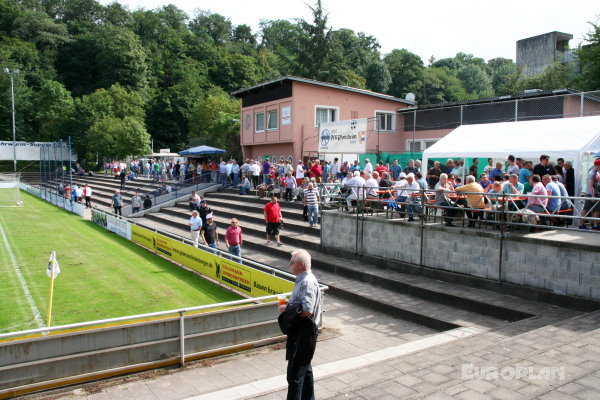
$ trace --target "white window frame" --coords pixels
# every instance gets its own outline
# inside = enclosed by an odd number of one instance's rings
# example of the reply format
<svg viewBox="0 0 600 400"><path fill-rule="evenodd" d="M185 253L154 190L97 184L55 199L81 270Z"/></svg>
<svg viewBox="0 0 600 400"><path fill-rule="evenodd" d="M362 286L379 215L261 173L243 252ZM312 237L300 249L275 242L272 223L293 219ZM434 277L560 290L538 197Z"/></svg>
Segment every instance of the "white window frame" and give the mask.
<svg viewBox="0 0 600 400"><path fill-rule="evenodd" d="M335 122L339 121L340 116L339 107L334 106L316 105L314 107L314 114L315 128L319 127L319 122L317 119L317 111L320 109L326 109L329 111L335 111L335 116L333 120L327 121L325 122ZM330 116L330 113L328 113L328 116Z"/></svg>
<svg viewBox="0 0 600 400"><path fill-rule="evenodd" d="M275 110L267 110L266 115L266 127L267 131L273 131L278 129L278 118L279 114L277 109L273 109ZM271 119L271 114L272 116L274 112L274 117L275 127L271 128L269 128L269 123Z"/></svg>
<svg viewBox="0 0 600 400"><path fill-rule="evenodd" d="M265 132L265 112L256 112L258 113L254 113L254 129L255 133L261 133ZM261 130L259 130L257 125L259 120L259 116L262 116L263 125L263 129Z"/></svg>
<svg viewBox="0 0 600 400"><path fill-rule="evenodd" d="M422 152L426 149L425 145L426 147L427 142L433 142L433 144L441 139L442 138L427 138L423 139L415 139L414 142L420 144L420 150L418 151L413 151L416 152ZM410 145L413 141L412 139L407 139L406 142L406 146L405 148L407 152L411 152Z"/></svg>
<svg viewBox="0 0 600 400"><path fill-rule="evenodd" d="M396 112L392 111L382 110L375 110L376 127L378 127L379 121L379 115L382 114L391 115L391 127L388 129L382 129L379 127L378 131L381 133L396 133L396 121L397 117Z"/></svg>

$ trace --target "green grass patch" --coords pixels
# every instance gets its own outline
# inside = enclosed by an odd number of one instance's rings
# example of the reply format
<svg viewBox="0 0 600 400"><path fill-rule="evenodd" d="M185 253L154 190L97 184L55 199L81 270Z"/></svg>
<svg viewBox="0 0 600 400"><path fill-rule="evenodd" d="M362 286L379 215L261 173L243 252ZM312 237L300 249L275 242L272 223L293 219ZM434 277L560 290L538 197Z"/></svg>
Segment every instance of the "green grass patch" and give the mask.
<svg viewBox="0 0 600 400"><path fill-rule="evenodd" d="M52 320L52 326L216 303L240 299L237 295L207 281L88 221L62 210L27 193L20 192L24 207L0 209L0 223L33 299L45 322L47 313L50 280L45 273L50 253L56 251L61 273L55 281ZM0 332L29 329L37 327L4 241L0 235L0 301L2 305L0 316Z"/></svg>

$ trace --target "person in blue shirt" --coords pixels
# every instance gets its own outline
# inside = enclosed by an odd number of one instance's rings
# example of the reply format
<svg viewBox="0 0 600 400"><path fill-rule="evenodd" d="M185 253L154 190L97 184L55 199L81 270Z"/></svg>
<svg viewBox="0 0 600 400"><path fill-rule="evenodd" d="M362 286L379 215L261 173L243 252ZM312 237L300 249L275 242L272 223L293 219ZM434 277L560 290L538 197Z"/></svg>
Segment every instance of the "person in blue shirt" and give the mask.
<svg viewBox="0 0 600 400"><path fill-rule="evenodd" d="M524 162L523 166L519 171L519 182L523 184L527 183L531 174L532 162L528 161Z"/></svg>
<svg viewBox="0 0 600 400"><path fill-rule="evenodd" d="M560 196L560 190L558 186L554 183L553 183L550 175L545 175L542 177L542 181L545 186L549 196ZM551 214L559 210L561 201L559 198L548 198L547 209Z"/></svg>
<svg viewBox="0 0 600 400"><path fill-rule="evenodd" d="M399 175L402 171L402 168L397 159L395 159L394 161L393 159L393 164L390 166L389 171L391 173L394 180L397 180Z"/></svg>
<svg viewBox="0 0 600 400"><path fill-rule="evenodd" d="M496 164L496 168L490 170L489 175L489 180L495 181L494 180L495 176L499 176L502 177L504 173L503 168L502 170L503 165L501 162L497 162Z"/></svg>

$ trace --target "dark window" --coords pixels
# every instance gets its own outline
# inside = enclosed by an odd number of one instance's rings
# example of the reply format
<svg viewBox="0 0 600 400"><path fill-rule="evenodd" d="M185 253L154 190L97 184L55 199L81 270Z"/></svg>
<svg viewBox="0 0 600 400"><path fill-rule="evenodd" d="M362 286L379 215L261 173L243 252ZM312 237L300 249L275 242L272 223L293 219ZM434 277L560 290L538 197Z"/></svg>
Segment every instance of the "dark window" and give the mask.
<svg viewBox="0 0 600 400"><path fill-rule="evenodd" d="M242 99L242 107L244 108L260 104L274 101L286 98L292 97L292 81L282 81L270 85L257 88L252 90L248 93L241 95Z"/></svg>

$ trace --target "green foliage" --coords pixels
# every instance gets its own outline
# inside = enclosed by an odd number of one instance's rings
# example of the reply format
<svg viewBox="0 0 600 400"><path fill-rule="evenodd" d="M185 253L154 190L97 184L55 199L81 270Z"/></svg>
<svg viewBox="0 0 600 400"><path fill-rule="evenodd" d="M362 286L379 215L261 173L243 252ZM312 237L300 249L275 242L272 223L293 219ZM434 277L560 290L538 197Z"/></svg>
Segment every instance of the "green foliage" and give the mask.
<svg viewBox="0 0 600 400"><path fill-rule="evenodd" d="M36 106L37 112L36 119L39 129L38 140L47 141L55 141L64 136L70 119L75 117L74 113L75 109L74 101L70 93L61 83L54 81L45 81L41 88Z"/></svg>
<svg viewBox="0 0 600 400"><path fill-rule="evenodd" d="M588 44L584 46L580 46L576 51L578 57L580 70L579 85L585 90L600 90L600 25L594 24L592 22L592 30L587 34L585 38Z"/></svg>
<svg viewBox="0 0 600 400"><path fill-rule="evenodd" d="M332 30L321 0L309 4L312 20L262 20L256 33L247 25L235 25L225 16L207 11L197 11L192 18L172 4L152 10L139 9L132 11L118 3L103 5L96 0L0 0L0 68L19 69L22 73L15 77L15 96L18 140L50 140L71 135L83 159L106 151L113 157L120 152L113 145L117 131L126 131L142 140L131 148L143 146L145 134L150 134L156 147L168 147L177 151L187 147L191 137L240 153L239 143L231 119L239 119L239 105L227 93L286 75L293 75L405 97L408 92L416 93L418 104L449 102L516 93L532 88L549 89L567 87L600 89L600 31L596 24L588 35L589 45L578 49L580 75L574 74L571 66L555 64L538 76L524 77L511 59L495 58L488 61L460 51L453 57L437 60L432 56L427 67L419 56L405 49L394 49L382 58L378 38L346 28ZM11 135L8 76L0 74L0 139ZM210 120L208 126L196 126L202 118Z"/></svg>
<svg viewBox="0 0 600 400"><path fill-rule="evenodd" d="M397 97L405 97L407 93L413 93L418 94L423 84L424 65L422 59L417 55L405 49L395 49L384 57L384 61L390 72L392 80L388 92L390 94Z"/></svg>
<svg viewBox="0 0 600 400"><path fill-rule="evenodd" d="M208 94L205 99L197 104L190 116L190 129L189 134L190 138L194 138L196 143L209 145L225 149L230 153L232 157L239 160L242 156L239 147L239 143L240 139L239 134L240 129L239 120L239 101L219 89L215 89Z"/></svg>
<svg viewBox="0 0 600 400"><path fill-rule="evenodd" d="M145 121L144 103L139 93L131 92L116 84L107 89L100 89L89 95L84 96L75 102L77 120L71 121L71 126L74 131L74 137L78 153L81 158L93 159L97 155L112 158L121 158L127 155L139 155L145 153L149 148L150 137L145 128Z"/></svg>
<svg viewBox="0 0 600 400"><path fill-rule="evenodd" d="M369 89L376 92L383 93L387 92L392 81L391 76L386 64L380 61L375 61L368 65L366 73L366 82Z"/></svg>

